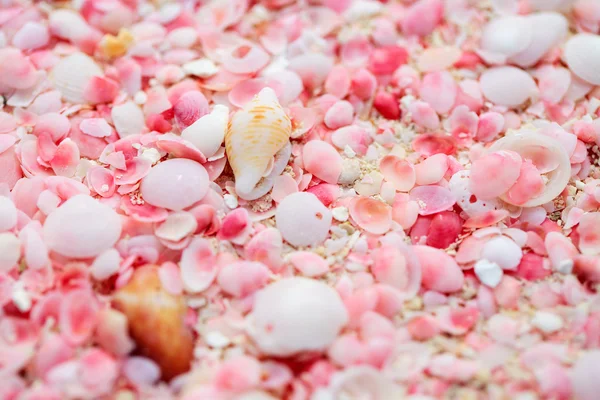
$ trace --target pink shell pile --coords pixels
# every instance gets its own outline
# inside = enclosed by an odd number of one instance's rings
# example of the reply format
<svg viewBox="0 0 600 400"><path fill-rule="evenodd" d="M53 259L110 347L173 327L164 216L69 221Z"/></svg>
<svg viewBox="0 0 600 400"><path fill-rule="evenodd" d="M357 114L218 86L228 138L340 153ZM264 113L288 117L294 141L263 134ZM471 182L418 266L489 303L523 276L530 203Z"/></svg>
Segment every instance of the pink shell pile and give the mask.
<svg viewBox="0 0 600 400"><path fill-rule="evenodd" d="M216 0L196 1L98 0L34 2L0 0L0 400L116 399L257 400L595 399L600 397L600 165L600 3L596 0ZM169 354L169 341L158 341L153 351L141 348L140 334L152 338L153 330L114 305L115 294L128 285L139 267L154 265L166 297L186 309L176 332L189 332L194 350L174 357L190 361L188 369L171 380L161 354Z"/></svg>

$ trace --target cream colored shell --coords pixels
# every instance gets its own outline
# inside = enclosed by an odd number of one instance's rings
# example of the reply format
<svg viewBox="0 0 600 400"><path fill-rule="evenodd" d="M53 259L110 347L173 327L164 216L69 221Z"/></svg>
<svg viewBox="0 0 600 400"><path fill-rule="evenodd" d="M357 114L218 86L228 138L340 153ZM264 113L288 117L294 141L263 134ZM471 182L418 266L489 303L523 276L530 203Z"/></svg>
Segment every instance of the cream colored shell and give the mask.
<svg viewBox="0 0 600 400"><path fill-rule="evenodd" d="M267 193L273 185L273 179L281 173L287 164L290 154L289 140L291 132L291 122L278 101L274 91L270 88L264 88L242 109L236 112L229 122L225 140L227 157L235 176L235 186L238 196L247 200L253 200Z"/></svg>

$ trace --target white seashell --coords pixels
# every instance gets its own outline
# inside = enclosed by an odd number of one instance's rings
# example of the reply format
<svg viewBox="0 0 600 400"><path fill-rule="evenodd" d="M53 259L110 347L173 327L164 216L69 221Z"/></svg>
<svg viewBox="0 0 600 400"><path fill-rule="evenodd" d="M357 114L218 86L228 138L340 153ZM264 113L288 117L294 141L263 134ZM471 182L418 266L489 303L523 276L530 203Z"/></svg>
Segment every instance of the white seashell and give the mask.
<svg viewBox="0 0 600 400"><path fill-rule="evenodd" d="M48 20L50 29L52 34L62 39L65 39L74 42L80 39L82 39L92 31L92 30L83 17L78 13L71 10L64 9L60 9L50 13Z"/></svg>
<svg viewBox="0 0 600 400"><path fill-rule="evenodd" d="M286 165L291 153L291 148L289 140L291 132L291 121L280 105L274 91L268 87L263 89L249 102L231 118L225 138L225 144L227 156L235 176L235 189L239 197L248 200L259 198L270 190L273 184L273 178L281 174Z"/></svg>
<svg viewBox="0 0 600 400"><path fill-rule="evenodd" d="M215 105L212 111L208 114L203 116L197 120L191 125L183 130L181 137L190 142L203 153L206 158L211 157L218 151L222 144L227 130L229 115L229 107L221 105Z"/></svg>
<svg viewBox="0 0 600 400"><path fill-rule="evenodd" d="M128 136L142 133L145 127L145 121L143 111L134 102L130 101L113 107L111 111L111 117L116 130L121 138Z"/></svg>
<svg viewBox="0 0 600 400"><path fill-rule="evenodd" d="M56 89L60 92L62 97L67 101L73 103L86 103L83 93L87 85L92 77L102 75L102 69L96 64L92 58L82 53L75 53L57 62L53 69L50 77Z"/></svg>
<svg viewBox="0 0 600 400"><path fill-rule="evenodd" d="M509 61L522 67L530 67L536 64L549 50L560 42L566 36L568 28L568 21L563 15L555 12L543 12L526 16L527 23L531 28L533 35L529 45L525 49L509 58Z"/></svg>
<svg viewBox="0 0 600 400"><path fill-rule="evenodd" d="M485 200L480 199L474 196L470 188L470 170L462 170L455 173L451 178L448 184L448 188L455 197L458 204L466 215L473 216L497 209L501 208L500 202L495 199Z"/></svg>
<svg viewBox="0 0 600 400"><path fill-rule="evenodd" d="M348 320L348 314L340 296L335 289L320 281L301 277L284 278L270 285L256 293L253 310L249 317L248 331L258 346L266 355L289 356L304 351L323 351L332 343Z"/></svg>
<svg viewBox="0 0 600 400"><path fill-rule="evenodd" d="M201 59L193 60L183 65L183 69L185 73L202 78L207 78L213 76L220 70L213 61L207 58L203 58Z"/></svg>
<svg viewBox="0 0 600 400"><path fill-rule="evenodd" d="M532 77L524 71L515 67L503 66L505 67L497 67L486 70L480 77L480 84L482 92L486 98L495 104L510 107L518 106L524 103L528 99L535 96L538 91L536 84Z"/></svg>
<svg viewBox="0 0 600 400"><path fill-rule="evenodd" d="M488 52L501 54L507 57L517 54L527 48L531 42L533 37L532 27L525 17L521 16L507 16L494 19L487 24L483 29L481 41L481 48Z"/></svg>
<svg viewBox="0 0 600 400"><path fill-rule="evenodd" d="M585 81L595 85L600 85L600 35L584 33L573 36L566 44L564 51L564 58L567 64L573 73Z"/></svg>
<svg viewBox="0 0 600 400"><path fill-rule="evenodd" d="M495 142L488 150L488 152L494 152L502 150L509 150L514 151L520 154L526 152L527 147L534 146L544 146L555 156L558 161L558 167L545 175L548 180L543 191L539 196L519 206L526 207L535 207L550 202L564 190L570 180L571 174L571 166L569 156L561 143L551 137L530 131L528 132L519 132L502 138ZM502 200L507 201L506 196L499 196Z"/></svg>

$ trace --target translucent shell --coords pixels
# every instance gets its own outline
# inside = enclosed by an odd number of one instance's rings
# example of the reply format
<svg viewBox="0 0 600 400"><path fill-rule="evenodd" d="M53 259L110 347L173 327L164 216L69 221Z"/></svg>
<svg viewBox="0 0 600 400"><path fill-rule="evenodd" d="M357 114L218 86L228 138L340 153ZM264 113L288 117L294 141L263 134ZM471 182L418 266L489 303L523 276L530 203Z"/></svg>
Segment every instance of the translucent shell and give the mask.
<svg viewBox="0 0 600 400"><path fill-rule="evenodd" d="M273 186L273 179L281 173L287 164L291 151L289 140L291 132L291 122L279 103L274 91L268 87L263 89L249 102L231 118L225 138L226 151L229 162L234 172L236 183L236 191L239 197L248 200L252 200L260 197L267 193Z"/></svg>

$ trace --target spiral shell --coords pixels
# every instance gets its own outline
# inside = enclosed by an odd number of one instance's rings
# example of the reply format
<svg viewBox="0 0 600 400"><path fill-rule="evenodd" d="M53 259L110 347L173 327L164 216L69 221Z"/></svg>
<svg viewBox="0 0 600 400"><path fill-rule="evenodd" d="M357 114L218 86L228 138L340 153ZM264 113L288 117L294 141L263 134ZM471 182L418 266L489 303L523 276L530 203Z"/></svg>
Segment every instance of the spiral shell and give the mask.
<svg viewBox="0 0 600 400"><path fill-rule="evenodd" d="M231 118L225 138L226 153L235 176L235 186L238 196L247 200L257 199L267 193L273 187L273 179L281 173L287 164L291 151L289 140L291 132L291 122L279 103L274 91L268 87L263 89L249 102Z"/></svg>

